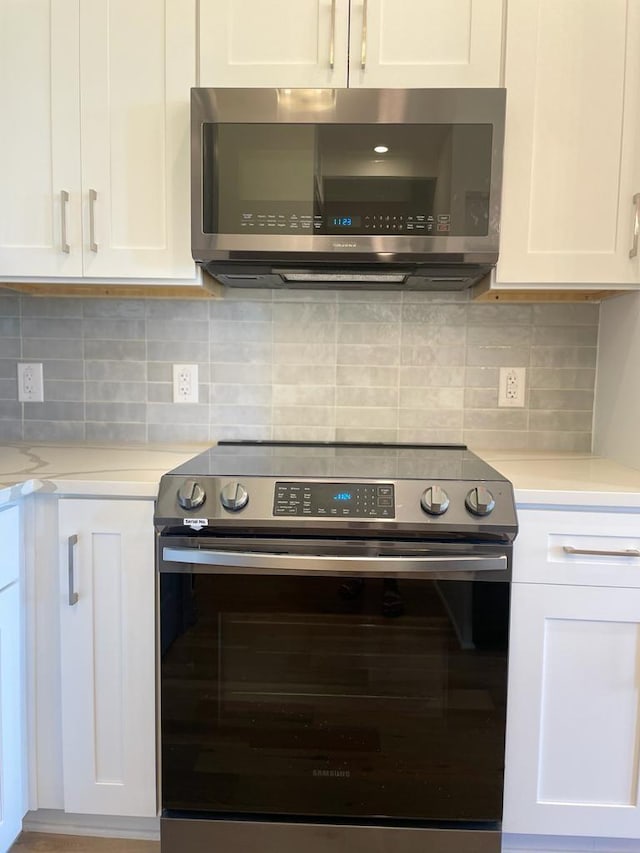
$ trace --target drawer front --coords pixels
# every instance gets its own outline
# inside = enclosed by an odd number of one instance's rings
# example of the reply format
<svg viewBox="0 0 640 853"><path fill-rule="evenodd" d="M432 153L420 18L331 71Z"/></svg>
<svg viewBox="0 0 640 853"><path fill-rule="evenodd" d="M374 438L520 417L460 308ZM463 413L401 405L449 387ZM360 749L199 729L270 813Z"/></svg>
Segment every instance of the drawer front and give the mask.
<svg viewBox="0 0 640 853"><path fill-rule="evenodd" d="M19 507L14 505L0 510L0 590L18 578L20 565L19 557L20 518Z"/></svg>
<svg viewBox="0 0 640 853"><path fill-rule="evenodd" d="M568 584L598 586L640 587L640 513L621 513L521 510L518 514L520 530L514 545L513 568L513 582Z"/></svg>

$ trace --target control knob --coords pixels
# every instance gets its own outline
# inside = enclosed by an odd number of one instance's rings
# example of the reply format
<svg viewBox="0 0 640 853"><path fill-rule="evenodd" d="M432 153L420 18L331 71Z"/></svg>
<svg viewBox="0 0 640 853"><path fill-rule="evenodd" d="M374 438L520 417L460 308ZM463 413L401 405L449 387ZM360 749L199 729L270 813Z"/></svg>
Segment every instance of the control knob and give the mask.
<svg viewBox="0 0 640 853"><path fill-rule="evenodd" d="M468 493L465 499L465 504L468 510L475 515L480 516L485 516L491 513L495 506L495 500L491 492L485 486L478 486L471 489Z"/></svg>
<svg viewBox="0 0 640 853"><path fill-rule="evenodd" d="M447 493L439 485L434 485L428 487L422 494L420 502L422 509L428 514L436 516L444 514L447 510L450 502Z"/></svg>
<svg viewBox="0 0 640 853"><path fill-rule="evenodd" d="M204 504L206 498L206 494L202 486L196 480L186 480L179 488L177 492L177 499L181 508L188 510L195 509Z"/></svg>
<svg viewBox="0 0 640 853"><path fill-rule="evenodd" d="M249 497L248 493L243 485L238 482L231 482L223 487L220 494L220 500L223 507L229 511L236 512L242 509L248 503Z"/></svg>

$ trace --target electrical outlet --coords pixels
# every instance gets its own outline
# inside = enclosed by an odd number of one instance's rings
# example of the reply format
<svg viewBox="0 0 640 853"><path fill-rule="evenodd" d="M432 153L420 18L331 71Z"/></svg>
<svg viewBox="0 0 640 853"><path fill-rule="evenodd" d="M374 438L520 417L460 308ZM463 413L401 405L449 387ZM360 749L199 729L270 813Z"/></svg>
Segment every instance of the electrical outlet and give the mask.
<svg viewBox="0 0 640 853"><path fill-rule="evenodd" d="M518 367L520 368L500 368L499 383L498 407L524 407L525 403L525 392L526 368Z"/></svg>
<svg viewBox="0 0 640 853"><path fill-rule="evenodd" d="M173 364L173 403L198 403L198 365L181 365Z"/></svg>
<svg viewBox="0 0 640 853"><path fill-rule="evenodd" d="M41 402L44 400L43 389L43 367L42 363L19 363L17 366L18 378L18 400L24 402L28 401Z"/></svg>

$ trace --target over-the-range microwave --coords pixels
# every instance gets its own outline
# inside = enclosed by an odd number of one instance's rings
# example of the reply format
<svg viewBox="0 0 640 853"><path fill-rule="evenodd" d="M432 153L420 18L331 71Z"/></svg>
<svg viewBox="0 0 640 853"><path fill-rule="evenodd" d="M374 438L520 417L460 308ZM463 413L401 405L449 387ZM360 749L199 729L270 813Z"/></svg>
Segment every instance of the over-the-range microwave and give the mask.
<svg viewBox="0 0 640 853"><path fill-rule="evenodd" d="M262 89L194 88L191 94L192 191L192 250L194 258L222 284L249 287L424 289L462 289L484 277L498 258L505 89Z"/></svg>

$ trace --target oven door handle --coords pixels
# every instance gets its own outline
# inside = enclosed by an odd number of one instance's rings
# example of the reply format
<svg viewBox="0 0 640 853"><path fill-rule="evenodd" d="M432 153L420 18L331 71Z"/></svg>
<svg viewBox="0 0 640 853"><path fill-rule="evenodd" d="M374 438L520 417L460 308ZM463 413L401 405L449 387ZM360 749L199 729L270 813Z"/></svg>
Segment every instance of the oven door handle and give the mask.
<svg viewBox="0 0 640 853"><path fill-rule="evenodd" d="M163 546L162 552L163 563L160 568L160 572L192 572L191 568L167 567L166 563L203 567L200 572L220 573L253 574L258 570L261 574L282 575L343 575L418 576L446 572L506 571L508 567L506 555L488 557L475 555L385 557L318 555L305 555L200 549Z"/></svg>

